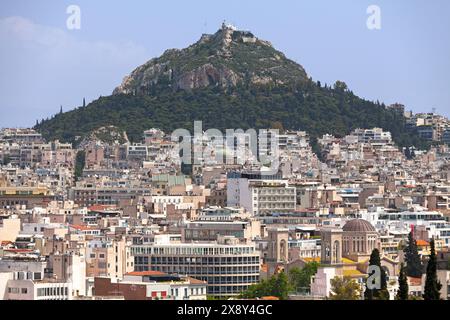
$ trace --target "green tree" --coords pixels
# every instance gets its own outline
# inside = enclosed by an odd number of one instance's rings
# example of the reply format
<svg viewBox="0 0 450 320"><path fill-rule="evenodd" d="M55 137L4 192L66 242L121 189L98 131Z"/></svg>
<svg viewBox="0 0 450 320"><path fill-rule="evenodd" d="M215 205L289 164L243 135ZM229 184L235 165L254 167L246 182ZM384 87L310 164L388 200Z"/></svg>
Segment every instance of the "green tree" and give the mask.
<svg viewBox="0 0 450 320"><path fill-rule="evenodd" d="M254 86L249 83L223 91L218 87L189 90L175 90L158 80L158 85L152 86L153 94L119 94L107 97L101 97L87 106L74 109L41 122L35 127L48 140L58 139L65 142L83 141L76 136L85 137L100 127L113 125L126 132L131 142L139 142L142 138L142 132L152 127L159 128L169 133L178 128L185 128L192 131L193 120L203 120L203 129L214 128L221 130L240 128L246 130L250 128L259 129L269 129L275 121L286 130L301 130L309 133L315 152L319 154L320 149L314 140L327 133L342 137L356 128L368 128L379 127L391 132L394 140L400 147L414 146L420 149L429 148L429 144L406 127L406 119L393 112L373 103L357 97L342 84L338 84L337 89L318 87L315 83L308 82L291 85Z"/></svg>
<svg viewBox="0 0 450 320"><path fill-rule="evenodd" d="M281 272L276 276L274 278L273 284L271 287L272 291L271 292L271 296L275 296L280 298L281 300L285 300L288 298L288 294L290 290L290 288L287 275L283 272Z"/></svg>
<svg viewBox="0 0 450 320"><path fill-rule="evenodd" d="M334 89L338 91L347 91L348 89L347 84L345 82L341 81L337 80L339 81L336 81L334 85Z"/></svg>
<svg viewBox="0 0 450 320"><path fill-rule="evenodd" d="M410 147L406 147L405 150L405 152L404 153L406 158L410 160L411 158L412 160L412 156Z"/></svg>
<svg viewBox="0 0 450 320"><path fill-rule="evenodd" d="M267 280L262 280L260 283L252 285L244 292L241 295L241 297L246 298L258 298L266 296L274 296L280 298L281 300L285 300L288 298L288 294L290 290L290 286L288 280L288 278L283 271Z"/></svg>
<svg viewBox="0 0 450 320"><path fill-rule="evenodd" d="M369 262L369 266L377 266L380 271L380 289L369 289L366 282L366 288L365 293L364 291L364 296L366 300L389 300L389 293L387 290L387 285L386 274L385 270L381 267L381 263L380 254L378 249L374 249L371 254ZM369 281L369 276L366 281Z"/></svg>
<svg viewBox="0 0 450 320"><path fill-rule="evenodd" d="M406 264L407 276L414 277L422 277L422 265L419 254L418 255L417 243L413 235L412 230L408 236L408 241L406 247L404 248L405 260Z"/></svg>
<svg viewBox="0 0 450 320"><path fill-rule="evenodd" d="M85 166L85 151L78 151L76 155L75 170L75 179L77 180L82 176L83 170Z"/></svg>
<svg viewBox="0 0 450 320"><path fill-rule="evenodd" d="M431 251L430 256L428 261L426 273L426 278L424 292L423 296L424 300L440 300L440 290L442 286L437 277L437 266L435 248L435 243L433 238L430 243Z"/></svg>
<svg viewBox="0 0 450 320"><path fill-rule="evenodd" d="M359 300L361 297L361 289L359 284L354 280L349 277L340 277L336 276L335 278L331 279L331 289L332 293L330 293L330 300Z"/></svg>
<svg viewBox="0 0 450 320"><path fill-rule="evenodd" d="M280 133L284 132L284 128L282 122L278 121L273 121L271 124L271 129L279 130Z"/></svg>
<svg viewBox="0 0 450 320"><path fill-rule="evenodd" d="M302 269L298 268L292 268L289 272L289 280L292 290L296 292L301 292L305 290L309 291L311 282L311 277L315 275L320 264L314 261L306 264Z"/></svg>
<svg viewBox="0 0 450 320"><path fill-rule="evenodd" d="M398 300L408 300L409 292L409 288L407 280L406 271L405 265L402 263L401 265L399 277L399 289L397 293L396 298Z"/></svg>

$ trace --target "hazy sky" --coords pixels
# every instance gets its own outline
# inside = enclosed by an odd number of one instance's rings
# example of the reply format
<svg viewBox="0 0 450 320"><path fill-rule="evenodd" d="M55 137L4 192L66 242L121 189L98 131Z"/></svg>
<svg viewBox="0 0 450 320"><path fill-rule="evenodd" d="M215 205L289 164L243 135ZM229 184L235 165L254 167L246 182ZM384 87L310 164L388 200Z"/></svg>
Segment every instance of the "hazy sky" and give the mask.
<svg viewBox="0 0 450 320"><path fill-rule="evenodd" d="M0 7L0 127L32 126L37 119L45 118L59 111L61 104L66 111L81 104L84 96L88 103L102 95L109 95L128 73L141 64L169 48L183 48L199 39L202 33L214 33L225 19L241 29L250 30L258 37L269 41L290 58L300 63L315 80L330 84L342 79L358 95L370 100L379 100L387 104L399 102L416 112L428 112L435 108L437 112L450 116L450 1L446 0L370 0L264 1L260 0L194 1L178 0L165 1L57 0L2 0ZM81 12L81 30L69 30L66 25L68 5L79 5ZM381 30L369 30L365 24L369 15L366 11L369 5L378 5L381 10Z"/></svg>

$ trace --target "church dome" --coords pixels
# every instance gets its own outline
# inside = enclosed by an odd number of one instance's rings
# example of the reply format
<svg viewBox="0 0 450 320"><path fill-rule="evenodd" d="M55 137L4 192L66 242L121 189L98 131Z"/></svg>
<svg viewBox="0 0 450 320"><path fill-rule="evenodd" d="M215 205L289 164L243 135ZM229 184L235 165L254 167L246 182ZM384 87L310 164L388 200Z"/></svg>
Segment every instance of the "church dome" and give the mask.
<svg viewBox="0 0 450 320"><path fill-rule="evenodd" d="M375 228L373 227L371 223L363 219L356 219L348 221L345 225L344 224L343 231L348 232L376 232Z"/></svg>

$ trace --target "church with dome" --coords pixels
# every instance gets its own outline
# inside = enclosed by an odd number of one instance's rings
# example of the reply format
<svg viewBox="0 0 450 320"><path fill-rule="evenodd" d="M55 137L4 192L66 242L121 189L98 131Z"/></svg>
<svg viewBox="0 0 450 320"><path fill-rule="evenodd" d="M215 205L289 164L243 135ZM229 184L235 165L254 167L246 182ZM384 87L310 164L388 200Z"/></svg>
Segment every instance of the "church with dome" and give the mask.
<svg viewBox="0 0 450 320"><path fill-rule="evenodd" d="M374 249L379 249L381 258L381 267L385 270L387 275L393 276L398 274L398 262L393 260L382 253L380 249L380 239L379 235L372 224L366 220L360 219L355 219L347 221L342 228L325 228L321 229L321 264L330 267L335 267L338 274L356 277L361 276L365 276L369 263L370 256Z"/></svg>
<svg viewBox="0 0 450 320"><path fill-rule="evenodd" d="M322 254L321 259L322 263L331 264L338 264L342 262L342 257L359 263L367 261L374 249L379 247L379 237L377 232L373 226L368 221L361 219L355 219L347 222L342 229L325 228L321 231L322 237Z"/></svg>
<svg viewBox="0 0 450 320"><path fill-rule="evenodd" d="M380 236L373 225L365 219L352 219L345 222L342 226L324 227L320 229L320 255L312 258L298 258L290 257L288 248L289 234L288 229L284 228L275 228L268 230L269 235L266 278L282 270L286 271L296 267L301 268L307 263L313 261L321 263L317 273L313 278L311 285L311 294L321 296L328 296L331 289L330 280L336 276L342 277L343 276L352 278L362 285L365 281L372 251L376 248L380 250L380 262L388 277L394 276L398 276L400 266L399 262L384 254L381 249Z"/></svg>
<svg viewBox="0 0 450 320"><path fill-rule="evenodd" d="M331 289L330 280L336 276L344 276L352 278L362 285L367 277L367 272L371 253L376 248L380 250L381 267L385 270L387 276L398 276L399 270L399 262L383 254L380 249L380 238L378 233L371 223L362 219L354 219L346 222L342 228L323 228L321 231L321 256L320 260L321 266L315 276L311 285L311 292L313 295L328 296Z"/></svg>

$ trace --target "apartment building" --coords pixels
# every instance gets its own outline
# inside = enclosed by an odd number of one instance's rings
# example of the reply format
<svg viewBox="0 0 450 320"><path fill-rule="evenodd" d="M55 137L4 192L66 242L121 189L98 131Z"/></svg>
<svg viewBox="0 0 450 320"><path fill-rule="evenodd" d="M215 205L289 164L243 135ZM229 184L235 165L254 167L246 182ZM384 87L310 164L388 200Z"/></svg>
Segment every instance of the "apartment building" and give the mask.
<svg viewBox="0 0 450 320"><path fill-rule="evenodd" d="M0 300L73 300L71 282L64 282L48 279L44 280L20 279L16 272L9 272L7 273L0 273L0 288L5 288L5 290L0 292Z"/></svg>
<svg viewBox="0 0 450 320"><path fill-rule="evenodd" d="M145 271L141 272L131 272L126 274L122 280L100 277L94 278L94 296L100 296L104 297L111 296L123 296L125 300L206 300L207 287L206 282L187 277L181 277L177 275L171 275L157 271Z"/></svg>
<svg viewBox="0 0 450 320"><path fill-rule="evenodd" d="M251 285L259 282L260 266L260 255L253 244L239 244L237 239L224 238L215 243L196 243L135 245L131 246L131 253L134 257L135 271L159 271L171 274L173 273L182 275L186 275L208 283L208 295L221 297L238 295L245 290Z"/></svg>
<svg viewBox="0 0 450 320"><path fill-rule="evenodd" d="M249 185L251 201L251 211L256 215L267 213L280 212L285 212L294 211L296 208L296 188L288 186L286 182L276 181L252 181ZM248 203L244 202L244 207Z"/></svg>
<svg viewBox="0 0 450 320"><path fill-rule="evenodd" d="M235 220L237 221L190 221L186 222L182 230L183 238L183 242L200 241L216 241L221 236L233 236L243 242L251 241L253 239L261 236L261 223L257 220L241 221Z"/></svg>
<svg viewBox="0 0 450 320"><path fill-rule="evenodd" d="M10 187L0 187L0 208L6 208L18 206L23 206L27 208L32 208L36 206L45 206L53 200L54 200L54 196L50 194L50 191L45 187L16 187L12 186Z"/></svg>
<svg viewBox="0 0 450 320"><path fill-rule="evenodd" d="M288 212L296 209L296 191L295 187L288 186L287 181L271 179L267 179L260 177L257 179L240 175L229 175L227 186L227 205L234 207L243 207L249 212L256 215L273 212Z"/></svg>
<svg viewBox="0 0 450 320"><path fill-rule="evenodd" d="M130 253L129 247L127 247L125 239L117 240L95 239L88 242L86 248L86 273L87 277L106 276L112 278L117 278L121 279L127 272L133 271L133 259Z"/></svg>
<svg viewBox="0 0 450 320"><path fill-rule="evenodd" d="M92 185L84 187L75 187L71 189L69 195L69 199L74 201L77 205L88 207L94 205L118 205L121 200L128 200L135 199L140 196L150 196L150 188L124 187L110 187L94 186Z"/></svg>

